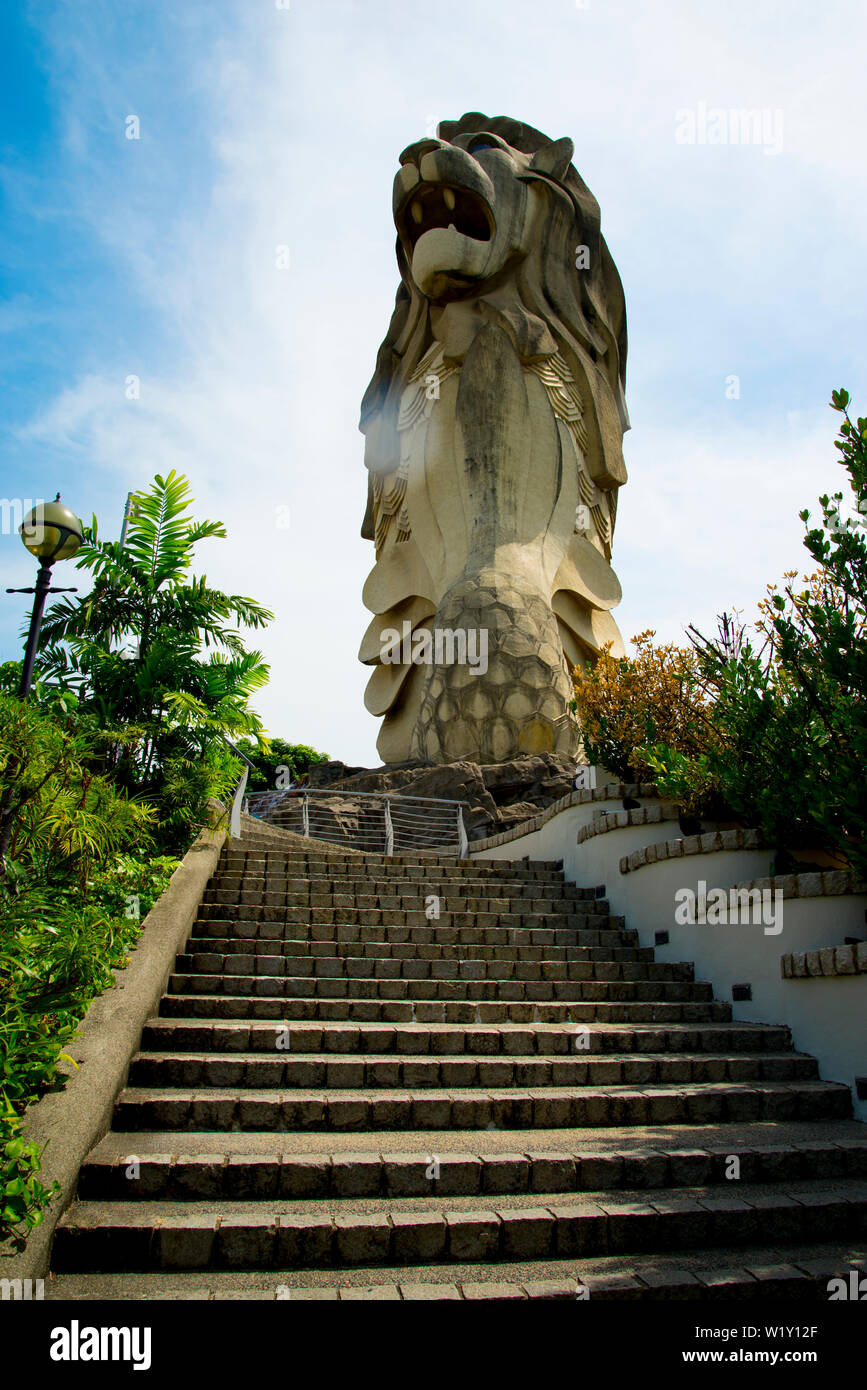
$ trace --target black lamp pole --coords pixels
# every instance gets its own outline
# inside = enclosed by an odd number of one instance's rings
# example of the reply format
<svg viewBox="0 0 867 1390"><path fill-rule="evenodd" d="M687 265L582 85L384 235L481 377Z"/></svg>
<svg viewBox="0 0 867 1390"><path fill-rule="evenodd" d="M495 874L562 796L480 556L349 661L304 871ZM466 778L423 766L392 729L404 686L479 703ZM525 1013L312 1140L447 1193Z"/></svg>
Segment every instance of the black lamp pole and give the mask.
<svg viewBox="0 0 867 1390"><path fill-rule="evenodd" d="M56 560L68 558L78 550L83 540L81 524L71 511L60 503L59 492L53 503L38 505L25 519L20 529L25 546L40 562L35 586L21 589L7 588L6 592L35 594L18 693L20 699L26 699L31 688L34 664L46 599L48 593L77 592L75 588L52 588L50 581L52 568Z"/></svg>
<svg viewBox="0 0 867 1390"><path fill-rule="evenodd" d="M82 523L60 500L59 492L53 503L41 503L32 509L19 528L23 544L40 562L35 586L22 589L7 588L6 593L26 593L35 594L18 693L20 699L25 700L29 693L46 598L49 593L76 591L72 589L53 589L50 584L52 567L56 560L69 558L77 552L84 540ZM22 766L22 758L12 756L5 769L3 780L5 784L0 795L0 878L5 874L5 857L10 843L15 813L14 788Z"/></svg>
<svg viewBox="0 0 867 1390"><path fill-rule="evenodd" d="M7 593L31 593L35 595L18 693L18 699L26 699L31 687L33 670L46 598L49 593L68 592L76 592L76 589L68 589L52 588L50 583L53 561L41 559L35 587L23 589L7 589Z"/></svg>

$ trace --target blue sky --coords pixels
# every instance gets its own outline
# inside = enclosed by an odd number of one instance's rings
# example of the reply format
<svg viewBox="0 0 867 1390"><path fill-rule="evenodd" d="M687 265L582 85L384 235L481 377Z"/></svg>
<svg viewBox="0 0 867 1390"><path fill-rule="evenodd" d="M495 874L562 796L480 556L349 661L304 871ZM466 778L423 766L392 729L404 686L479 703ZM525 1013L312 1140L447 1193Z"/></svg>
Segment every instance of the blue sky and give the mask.
<svg viewBox="0 0 867 1390"><path fill-rule="evenodd" d="M4 9L0 39L0 441L4 497L54 496L116 535L127 490L174 466L191 477L198 514L225 520L230 539L203 544L199 563L212 582L270 603L278 617L261 642L274 676L259 705L271 733L374 766L377 723L364 712L357 647L369 619L359 597L374 554L358 534L367 493L357 409L390 315L397 282L390 205L398 152L437 121L474 109L513 116L575 143L575 164L601 203L604 232L625 286L630 340L626 391L633 429L624 441L630 481L621 494L614 560L625 594L617 616L625 637L649 627L676 641L689 621L708 628L724 606L752 611L767 582L802 564L798 510L838 483L830 389L845 384L866 415L864 314L867 13L857 0L674 3L445 0L435 6L319 0L188 3L42 0ZM678 112L699 110L764 110L780 144L678 143ZM26 599L2 595L0 660L18 656ZM31 583L30 564L15 534L0 536L1 586ZM289 269L276 268L276 247L289 247ZM140 399L127 399L127 378L140 378ZM126 139L128 117L139 118L140 139ZM726 398L726 379L739 377L739 399ZM289 528L276 527L279 507L289 508Z"/></svg>

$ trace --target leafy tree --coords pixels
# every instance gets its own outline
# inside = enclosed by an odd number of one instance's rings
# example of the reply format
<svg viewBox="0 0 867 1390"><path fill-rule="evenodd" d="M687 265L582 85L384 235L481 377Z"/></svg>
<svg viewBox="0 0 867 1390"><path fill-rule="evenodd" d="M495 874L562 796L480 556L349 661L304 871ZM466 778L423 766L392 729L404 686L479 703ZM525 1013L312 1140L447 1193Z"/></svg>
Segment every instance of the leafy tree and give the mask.
<svg viewBox="0 0 867 1390"><path fill-rule="evenodd" d="M223 593L192 573L195 547L203 540L227 535L221 522L191 520L188 482L174 472L156 476L149 490L134 495L125 543L100 540L95 516L76 561L95 578L87 597L60 599L49 611L42 629L42 676L77 693L82 709L115 735L105 751L105 772L130 796L146 795L175 826L202 820L210 797L224 794L241 769L226 752L223 736L249 736L266 748L262 725L248 702L268 680L269 671L258 651L247 651L239 628L262 629L274 615L251 598Z"/></svg>
<svg viewBox="0 0 867 1390"><path fill-rule="evenodd" d="M867 763L867 534L864 527L867 510L867 419L849 417L847 391L833 391L831 406L844 416L836 443L846 475L854 517L841 522L842 491L819 498L822 514L817 524L811 524L808 509L799 513L806 528L804 546L821 569L797 591L790 575L782 593L771 592L768 629L775 660L810 719L811 739L804 751L808 775L806 791L813 819L824 839L844 853L863 873L867 873L867 799L863 773Z"/></svg>
<svg viewBox="0 0 867 1390"><path fill-rule="evenodd" d="M661 742L642 750L661 792L680 801L687 811L719 816L732 815L751 826L760 827L771 841L790 848L817 844L809 753L815 731L813 716L783 667L775 662L767 641L754 646L744 626L725 613L720 620L718 637L711 641L693 628L688 629L697 655L703 692L708 701L708 721L703 746L687 754Z"/></svg>
<svg viewBox="0 0 867 1390"><path fill-rule="evenodd" d="M635 656L613 659L608 643L592 669L574 671L575 698L570 707L579 713L585 755L591 764L599 764L626 781L649 780L651 766L643 749L659 741L682 754L694 755L701 751L708 736L707 702L702 691L698 661L694 652L671 644L655 646L651 629L634 636Z"/></svg>
<svg viewBox="0 0 867 1390"><path fill-rule="evenodd" d="M145 836L155 819L154 811L145 801L131 801L118 793L112 780L99 771L101 735L91 718L80 716L68 691L58 698L53 691L39 705L39 687L26 702L0 690L0 876L5 876L9 861L24 855L43 859L58 873L73 865L80 883L84 886L94 862Z"/></svg>
<svg viewBox="0 0 867 1390"><path fill-rule="evenodd" d="M821 521L811 526L809 510L799 513L806 526L804 545L819 569L796 586L796 571L786 574L782 589L773 585L762 604L755 643L726 617L715 642L690 629L704 688L712 702L711 722L714 733L704 749L687 757L661 740L643 751L663 792L697 805L716 789L739 817L763 829L770 839L785 847L808 846L838 852L862 874L867 874L867 795L864 788L864 768L867 763L867 539L863 523L867 507L867 420L851 421L846 391L833 392L831 406L845 416L836 445L842 456L855 517L841 522L843 491L820 497Z"/></svg>
<svg viewBox="0 0 867 1390"><path fill-rule="evenodd" d="M293 783L314 765L329 761L329 755L318 751L307 745L287 743L280 739L273 738L268 740L268 751L262 751L250 740L239 742L238 747L253 764L256 770L249 773L248 790L253 791L275 789L279 786L278 778L286 778L286 773L280 769L287 769Z"/></svg>

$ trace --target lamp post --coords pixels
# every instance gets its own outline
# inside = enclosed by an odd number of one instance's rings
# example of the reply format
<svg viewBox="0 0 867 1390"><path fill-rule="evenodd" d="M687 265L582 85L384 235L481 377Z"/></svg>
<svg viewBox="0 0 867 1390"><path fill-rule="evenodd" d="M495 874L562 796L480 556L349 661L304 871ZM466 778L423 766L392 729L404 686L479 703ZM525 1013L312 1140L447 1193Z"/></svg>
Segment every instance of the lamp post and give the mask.
<svg viewBox="0 0 867 1390"><path fill-rule="evenodd" d="M84 539L81 521L61 501L59 492L53 502L41 504L33 508L24 519L19 529L24 546L40 561L35 587L20 589L7 589L6 593L33 593L34 600L18 694L20 699L26 699L31 686L33 669L46 597L49 593L76 592L75 588L68 589L52 588L50 583L52 566L58 560L70 558L78 551Z"/></svg>

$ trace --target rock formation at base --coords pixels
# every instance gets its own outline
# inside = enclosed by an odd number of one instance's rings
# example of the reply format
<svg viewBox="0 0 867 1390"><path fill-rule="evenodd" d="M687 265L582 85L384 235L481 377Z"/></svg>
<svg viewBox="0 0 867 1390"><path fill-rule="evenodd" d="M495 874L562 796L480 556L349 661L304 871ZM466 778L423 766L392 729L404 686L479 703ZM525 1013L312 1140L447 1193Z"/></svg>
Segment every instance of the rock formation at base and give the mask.
<svg viewBox="0 0 867 1390"><path fill-rule="evenodd" d="M446 764L416 763L397 768L355 769L338 762L331 762L312 767L309 786L319 788L332 787L335 791L378 792L398 792L407 795L463 801L465 824L470 841L496 833L532 816L569 792L576 768L574 761L556 754L520 756L502 763L481 765L467 760ZM339 808L335 796L333 814L349 819L358 814L361 801ZM274 807L280 797L274 792Z"/></svg>

